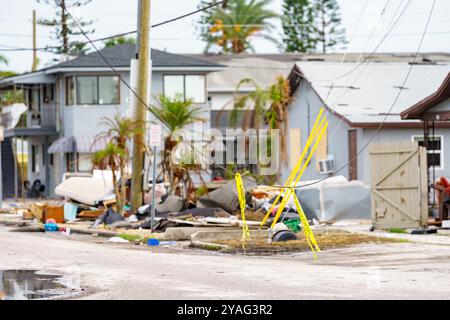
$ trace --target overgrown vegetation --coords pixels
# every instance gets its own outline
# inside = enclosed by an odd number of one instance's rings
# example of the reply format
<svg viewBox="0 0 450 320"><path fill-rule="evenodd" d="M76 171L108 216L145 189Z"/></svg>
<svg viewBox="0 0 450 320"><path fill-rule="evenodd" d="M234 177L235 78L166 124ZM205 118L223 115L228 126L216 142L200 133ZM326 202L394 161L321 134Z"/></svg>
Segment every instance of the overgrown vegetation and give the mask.
<svg viewBox="0 0 450 320"><path fill-rule="evenodd" d="M120 214L124 214L124 206L126 203L126 182L129 177L128 166L130 155L129 145L130 145L134 135L144 129L139 127L133 119L116 115L113 119L103 118L99 125L105 126L106 130L97 135L96 140L100 142L105 141L107 145L102 150L98 151L94 154L93 161L94 165L102 169L108 168L111 169L114 188L117 204L117 209Z"/></svg>
<svg viewBox="0 0 450 320"><path fill-rule="evenodd" d="M165 123L168 128L169 133L165 136L161 163L163 179L170 182L169 193L177 195L184 195L187 202L195 199L195 190L191 175L194 172L200 174L202 170L201 161L198 157L198 155L191 147L190 142L182 141L182 136L178 134L185 127L196 122L203 122L207 120L201 117L203 110L194 106L192 99L185 99L180 95L171 98L163 95L157 96L157 105L153 105L149 107L151 112L155 114L159 119ZM181 182L184 188L179 187Z"/></svg>
<svg viewBox="0 0 450 320"><path fill-rule="evenodd" d="M230 114L230 125L234 127L239 126L245 131L248 129L254 129L258 132L259 129L264 128L279 130L280 155L282 161L286 161L286 142L288 122L287 113L287 109L291 100L291 90L288 80L281 76L277 76L275 83L266 88L261 87L252 79L244 79L239 82L235 91L240 92L241 87L246 84L251 86L253 90L247 94L241 94L236 97L233 108ZM261 176L252 172L248 173L255 178L258 183L271 184L277 180L277 175L269 176ZM268 156L272 154L272 141L270 133L266 139Z"/></svg>

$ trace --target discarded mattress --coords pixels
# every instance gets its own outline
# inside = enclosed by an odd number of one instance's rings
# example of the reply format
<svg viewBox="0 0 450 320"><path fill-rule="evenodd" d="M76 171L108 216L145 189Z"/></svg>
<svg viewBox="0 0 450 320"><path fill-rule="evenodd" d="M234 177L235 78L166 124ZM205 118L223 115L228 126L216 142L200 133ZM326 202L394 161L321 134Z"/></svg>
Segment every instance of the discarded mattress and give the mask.
<svg viewBox="0 0 450 320"><path fill-rule="evenodd" d="M344 220L365 220L371 218L371 209L370 186L361 181L348 181L343 177L337 177L334 179L326 180L316 184L297 189L295 190L300 201L310 212L314 214L320 222L329 223ZM301 184L308 184L313 181L306 181Z"/></svg>
<svg viewBox="0 0 450 320"><path fill-rule="evenodd" d="M66 197L81 203L92 206L97 205L101 201L108 199L114 198L114 188L112 179L103 179L91 177L72 177L59 184L55 189L55 195Z"/></svg>

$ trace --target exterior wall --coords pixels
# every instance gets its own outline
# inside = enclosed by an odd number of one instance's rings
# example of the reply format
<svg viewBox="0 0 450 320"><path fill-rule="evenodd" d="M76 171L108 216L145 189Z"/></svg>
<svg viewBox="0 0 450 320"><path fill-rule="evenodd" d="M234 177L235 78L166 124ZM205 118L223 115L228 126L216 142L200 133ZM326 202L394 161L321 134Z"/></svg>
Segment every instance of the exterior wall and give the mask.
<svg viewBox="0 0 450 320"><path fill-rule="evenodd" d="M428 112L445 111L450 111L450 98L449 98L444 101L438 104L432 108L428 110Z"/></svg>
<svg viewBox="0 0 450 320"><path fill-rule="evenodd" d="M371 142L372 143L407 142L411 142L414 135L423 136L423 130L419 128L415 129L401 128L403 129L382 129L377 136L375 136ZM447 147L450 140L450 129L436 129L434 134L443 136L443 141L442 146L444 154L443 157L443 170L435 170L436 178L443 176L450 177L450 148ZM370 146L360 154L359 170L360 174L359 179L367 183L370 183L370 167L369 152ZM364 129L362 140L358 139L358 150L376 133L376 129Z"/></svg>
<svg viewBox="0 0 450 320"><path fill-rule="evenodd" d="M63 94L61 98L61 105L63 109L63 128L62 135L67 137L70 136L89 136L94 137L104 129L99 123L103 117L113 117L118 113L123 114L127 111L129 99L129 90L121 81L120 86L120 105L66 105L66 98L65 85L61 86ZM129 82L129 77L128 73L121 73L121 75L125 81ZM73 73L69 74L65 74L64 77L74 75L87 75L86 73ZM111 73L102 73L100 74L109 75L114 75ZM93 72L88 75L95 75ZM94 73L98 75L101 73Z"/></svg>
<svg viewBox="0 0 450 320"><path fill-rule="evenodd" d="M289 150L290 142L290 137L289 130L296 128L301 129L301 146L305 145L318 113L323 104L315 92L306 81L302 81L296 90L288 112L288 122L287 145ZM328 156L334 156L334 166L336 170L348 162L348 124L325 109L324 113L327 117L329 123L328 130ZM302 181L320 179L327 176L320 173L316 170L316 156L314 155L303 175ZM281 171L281 177L284 183L293 168L289 165L283 167ZM338 173L348 178L348 170L346 167L342 172ZM288 162L292 155L288 154Z"/></svg>

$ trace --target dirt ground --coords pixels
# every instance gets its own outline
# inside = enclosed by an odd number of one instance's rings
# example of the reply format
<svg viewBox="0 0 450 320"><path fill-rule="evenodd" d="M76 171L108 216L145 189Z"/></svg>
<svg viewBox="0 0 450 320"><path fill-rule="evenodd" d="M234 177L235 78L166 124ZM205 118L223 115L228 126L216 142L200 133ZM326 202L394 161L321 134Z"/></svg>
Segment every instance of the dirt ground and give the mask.
<svg viewBox="0 0 450 320"><path fill-rule="evenodd" d="M286 242L276 242L268 243L266 238L253 239L243 242L239 240L225 240L215 241L214 243L226 245L228 248L223 250L224 252L233 253L243 253L244 251L247 253L257 253L266 254L288 252L294 252L309 251L310 248L304 235L301 232L297 234L299 240L295 240ZM398 242L404 242L407 240L399 239L392 239L351 233L337 232L329 232L331 233L316 235L315 237L317 244L322 251L326 250L355 245L369 243L380 244Z"/></svg>
<svg viewBox="0 0 450 320"><path fill-rule="evenodd" d="M0 269L19 269L56 270L79 278L80 287L84 289L83 295L77 299L448 299L450 292L450 279L447 275L450 267L450 246L407 242L373 244L369 243L348 247L326 250L320 253L317 261L313 262L312 255L309 251L265 256L233 255L178 247L158 248L128 244L111 244L100 238L93 239L89 236L65 236L39 233L11 233L5 226L0 226Z"/></svg>

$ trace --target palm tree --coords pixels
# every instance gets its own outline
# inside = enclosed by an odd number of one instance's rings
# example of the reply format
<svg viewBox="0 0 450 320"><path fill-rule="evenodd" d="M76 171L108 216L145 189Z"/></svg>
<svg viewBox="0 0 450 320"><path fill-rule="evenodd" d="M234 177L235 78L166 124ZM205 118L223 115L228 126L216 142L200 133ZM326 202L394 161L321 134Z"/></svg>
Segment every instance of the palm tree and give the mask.
<svg viewBox="0 0 450 320"><path fill-rule="evenodd" d="M94 143L100 140L107 141L105 148L95 153L93 159L94 165L101 167L109 167L112 172L113 183L117 201L117 209L120 214L125 213L123 208L126 202L126 198L125 187L128 176L127 168L130 157L129 145L132 140L134 135L144 129L139 127L138 127L133 119L116 115L113 119L107 118L103 118L98 125L104 125L107 129L97 135ZM120 175L120 185L117 181L117 170Z"/></svg>
<svg viewBox="0 0 450 320"><path fill-rule="evenodd" d="M255 36L261 36L273 42L277 42L275 39L261 32L270 30L274 27L267 21L278 16L275 12L265 8L270 4L271 0L230 0L226 8L218 8L207 13L200 22L206 27L202 26L201 37L208 43L204 51L208 51L213 46L218 46L223 53L241 53L253 49L249 40Z"/></svg>
<svg viewBox="0 0 450 320"><path fill-rule="evenodd" d="M241 121L240 125L243 130L252 129L260 129L263 124L267 124L270 129L278 129L280 133L280 153L283 161L287 161L286 154L287 118L287 108L291 99L291 92L289 82L285 77L278 76L275 83L266 88L261 87L253 80L248 78L240 81L236 91L239 92L240 88L243 84L251 84L255 90L247 94L238 96L235 100L234 106L230 114L230 124L234 126L238 125L239 120ZM269 148L267 152L271 152L270 134L267 138Z"/></svg>
<svg viewBox="0 0 450 320"><path fill-rule="evenodd" d="M164 150L161 164L164 177L169 179L170 185L170 193L175 193L179 194L181 191L175 187L179 181L184 181L186 176L186 167L181 164L175 164L172 160L172 154L180 141L174 136L178 131L190 124L197 122L204 122L206 119L200 117L203 110L193 106L193 101L190 99L184 99L180 94L172 98L163 95L159 95L157 99L158 104L149 107L150 111L157 116L157 118L167 126L169 132L164 141ZM190 169L195 167L193 164Z"/></svg>

